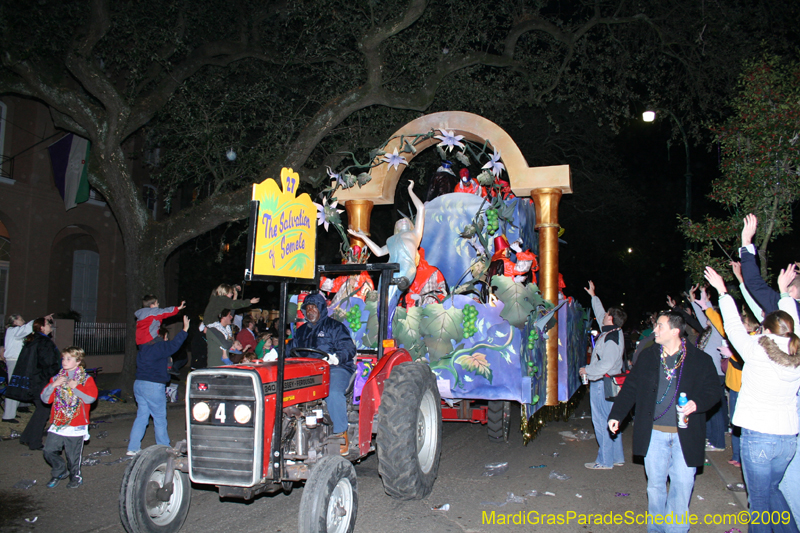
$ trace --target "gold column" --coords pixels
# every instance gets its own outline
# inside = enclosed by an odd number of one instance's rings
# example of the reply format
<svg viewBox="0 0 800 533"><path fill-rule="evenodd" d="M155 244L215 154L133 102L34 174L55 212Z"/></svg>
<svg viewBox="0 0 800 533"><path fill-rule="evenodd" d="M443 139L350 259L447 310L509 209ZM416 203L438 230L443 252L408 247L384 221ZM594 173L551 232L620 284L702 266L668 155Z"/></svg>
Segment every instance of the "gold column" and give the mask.
<svg viewBox="0 0 800 533"><path fill-rule="evenodd" d="M558 234L560 227L558 221L558 207L562 192L559 188L541 188L531 191L536 211L536 224L535 229L539 231L539 263L540 267L538 279L540 289L544 297L554 304L558 304ZM546 391L546 406L558 405L558 321L548 332L546 359L547 376Z"/></svg>
<svg viewBox="0 0 800 533"><path fill-rule="evenodd" d="M347 200L345 207L348 217L348 228L353 230L362 232L369 237L370 233L370 219L373 206L373 201L369 200ZM349 238L351 247L358 245L363 248L365 244L362 240L351 235Z"/></svg>

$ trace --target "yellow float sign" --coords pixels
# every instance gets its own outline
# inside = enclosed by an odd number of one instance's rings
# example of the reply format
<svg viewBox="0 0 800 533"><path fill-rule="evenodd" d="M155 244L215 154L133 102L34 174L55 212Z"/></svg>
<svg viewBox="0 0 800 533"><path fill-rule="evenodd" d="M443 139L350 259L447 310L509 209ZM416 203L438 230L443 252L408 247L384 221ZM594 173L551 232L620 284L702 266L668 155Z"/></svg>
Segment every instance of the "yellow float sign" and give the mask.
<svg viewBox="0 0 800 533"><path fill-rule="evenodd" d="M280 190L275 180L268 179L258 184L254 184L252 200L259 201L259 206L254 251L253 274L258 275L292 278L314 279L315 273L316 214L317 210L308 194L304 193L296 198L296 192L299 185L299 175L290 168L282 168L280 177L283 190Z"/></svg>

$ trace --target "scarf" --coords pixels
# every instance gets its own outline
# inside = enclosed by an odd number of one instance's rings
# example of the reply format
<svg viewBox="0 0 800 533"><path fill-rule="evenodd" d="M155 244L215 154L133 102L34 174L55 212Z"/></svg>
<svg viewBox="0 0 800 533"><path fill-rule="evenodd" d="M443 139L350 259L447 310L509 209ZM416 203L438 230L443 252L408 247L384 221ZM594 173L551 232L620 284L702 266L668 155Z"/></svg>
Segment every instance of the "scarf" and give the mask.
<svg viewBox="0 0 800 533"><path fill-rule="evenodd" d="M66 384L55 389L54 416L53 423L58 427L68 426L77 414L82 402L75 394L72 388ZM87 377L85 370L79 365L74 372L74 379L81 385L85 384ZM69 381L69 372L61 368L55 379L63 376Z"/></svg>

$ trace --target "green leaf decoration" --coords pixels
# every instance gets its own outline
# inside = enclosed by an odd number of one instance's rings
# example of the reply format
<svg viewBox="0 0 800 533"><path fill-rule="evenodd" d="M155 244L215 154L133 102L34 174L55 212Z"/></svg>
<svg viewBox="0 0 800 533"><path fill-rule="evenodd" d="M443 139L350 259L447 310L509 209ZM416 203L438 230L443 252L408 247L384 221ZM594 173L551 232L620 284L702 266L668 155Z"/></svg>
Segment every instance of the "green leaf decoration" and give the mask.
<svg viewBox="0 0 800 533"><path fill-rule="evenodd" d="M452 343L446 339L435 337L424 337L423 339L429 358L430 363L435 363L449 356L452 351Z"/></svg>
<svg viewBox="0 0 800 533"><path fill-rule="evenodd" d="M463 339L463 330L462 326L463 311L452 306L446 310L442 304L428 304L422 310L422 318L420 322L421 332L428 350L431 360L440 359L452 351L451 339L457 342Z"/></svg>
<svg viewBox="0 0 800 533"><path fill-rule="evenodd" d="M422 308L415 307L408 310L401 308L397 308L394 316L392 330L393 337L415 358L421 357L425 352L425 348L420 331L420 322L422 315Z"/></svg>
<svg viewBox="0 0 800 533"><path fill-rule="evenodd" d="M364 345L371 348L376 348L378 344L379 324L378 320L377 303L376 301L369 301L365 303L365 308L369 311L369 315L367 323L367 328L363 338Z"/></svg>
<svg viewBox="0 0 800 533"><path fill-rule="evenodd" d="M531 312L540 305L544 305L545 301L542 297L535 284L524 285L513 281L513 278L499 275L492 277L492 286L497 287L496 296L503 302L504 306L500 316L505 319L512 325L518 328L523 328Z"/></svg>
<svg viewBox="0 0 800 533"><path fill-rule="evenodd" d="M453 362L460 365L464 369L471 372L476 372L476 374L486 378L489 382L491 384L493 376L490 363L486 360L486 355L482 353L474 352L476 353L461 355Z"/></svg>

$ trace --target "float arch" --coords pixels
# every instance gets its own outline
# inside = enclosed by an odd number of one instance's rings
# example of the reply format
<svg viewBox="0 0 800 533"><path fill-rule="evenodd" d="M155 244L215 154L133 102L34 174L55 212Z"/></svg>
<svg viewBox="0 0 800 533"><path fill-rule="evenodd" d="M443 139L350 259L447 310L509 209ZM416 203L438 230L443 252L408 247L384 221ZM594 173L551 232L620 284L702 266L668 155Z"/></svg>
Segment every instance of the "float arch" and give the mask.
<svg viewBox="0 0 800 533"><path fill-rule="evenodd" d="M552 302L558 302L558 206L562 195L572 193L571 174L568 165L530 167L519 148L509 134L494 122L475 114L458 111L447 111L422 116L406 124L392 135L384 150L388 152L401 148L401 137L414 136L434 130L447 130L481 144L488 141L492 147L498 150L507 171L511 188L517 197L531 197L536 207L536 229L539 233L539 261L540 265L539 286L543 296ZM349 228L369 234L369 223L370 213L373 205L393 204L397 184L406 164L391 168L385 163L370 169L371 181L363 186L337 191L337 199L344 202L347 210ZM547 346L547 368L546 405L558 405L558 323L549 332ZM439 142L435 137L416 144L417 153ZM406 160L410 162L416 154L404 153ZM351 245L364 243L351 237Z"/></svg>

